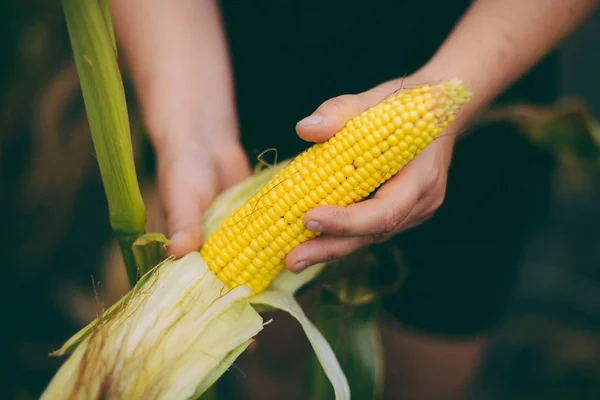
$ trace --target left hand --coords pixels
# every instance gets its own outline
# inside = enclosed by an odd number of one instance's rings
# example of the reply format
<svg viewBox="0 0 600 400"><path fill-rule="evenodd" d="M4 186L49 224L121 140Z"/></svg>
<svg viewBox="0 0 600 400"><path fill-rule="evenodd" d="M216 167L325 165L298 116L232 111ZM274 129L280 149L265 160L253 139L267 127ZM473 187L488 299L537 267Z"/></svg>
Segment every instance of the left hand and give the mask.
<svg viewBox="0 0 600 400"><path fill-rule="evenodd" d="M385 241L394 235L418 225L430 218L442 204L445 196L447 177L457 130L456 123L451 123L443 133L394 176L377 190L373 198L344 207L334 206L321 206L308 211L304 217L305 228L324 234L298 246L289 253L285 261L286 267L294 272L299 272L311 265L340 258L345 256L364 246ZM414 77L387 82L362 94L341 96L325 101L312 115L298 123L297 132L302 139L313 142L323 142L330 138L344 126L346 122L366 109L376 104L388 94L405 85L424 85L427 81Z"/></svg>

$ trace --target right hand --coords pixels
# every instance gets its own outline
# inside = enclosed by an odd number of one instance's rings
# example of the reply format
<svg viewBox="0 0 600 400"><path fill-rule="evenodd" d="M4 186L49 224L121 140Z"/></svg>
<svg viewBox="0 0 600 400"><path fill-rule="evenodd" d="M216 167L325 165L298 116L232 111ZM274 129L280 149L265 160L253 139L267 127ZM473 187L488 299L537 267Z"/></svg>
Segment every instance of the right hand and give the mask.
<svg viewBox="0 0 600 400"><path fill-rule="evenodd" d="M156 145L158 184L161 201L166 213L168 236L172 243L168 247L168 254L181 257L192 251L199 249L202 243L201 220L202 214L220 192L221 192L250 175L250 168L246 155L235 135L219 135L212 132L210 136L205 133L201 133L179 137L167 135L160 145Z"/></svg>

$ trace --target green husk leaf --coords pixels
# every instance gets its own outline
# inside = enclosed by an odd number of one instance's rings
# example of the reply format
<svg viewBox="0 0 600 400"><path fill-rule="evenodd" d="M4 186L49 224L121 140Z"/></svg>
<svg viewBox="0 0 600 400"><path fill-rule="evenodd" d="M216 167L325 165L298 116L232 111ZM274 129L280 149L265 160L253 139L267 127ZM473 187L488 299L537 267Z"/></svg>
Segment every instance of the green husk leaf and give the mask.
<svg viewBox="0 0 600 400"><path fill-rule="evenodd" d="M121 309L96 327L80 344L60 369L44 393L41 399L64 398L70 393L75 398L149 398L187 399L198 397L223 373L263 327L262 317L248 304L249 288L241 287L228 291L221 281L212 274L198 253L194 252L178 260L168 260L149 278Z"/></svg>
<svg viewBox="0 0 600 400"><path fill-rule="evenodd" d="M72 352L72 357L66 362L70 364L54 378L62 382L75 372L77 365L82 363L81 349L88 347L90 342L106 336L107 327L119 320L125 312L138 321L152 320L155 308L165 307L165 303L157 303L153 306L135 307L148 291L148 285L161 286L161 293L154 296L168 299L179 298L180 302L189 303L189 312L198 313L197 308L203 309L203 302L218 298L223 294L213 291L198 293L193 306L188 299L190 290L181 287L190 277L177 284L172 283L167 287L169 272L165 273L165 269L185 274L186 268L190 268L190 258L195 261L191 264L206 266L198 253L194 252L179 260L168 259L142 276L137 285L120 301L68 341L56 355ZM250 298L249 288L240 287L233 290L247 290L246 294L238 299L239 307L248 308L253 312L246 311L247 315L256 315L263 322L258 313L261 308L276 308L285 310L300 322L314 348L323 367L332 383L338 399L349 399L348 384L333 352L314 325L309 321L294 298L294 292L318 275L324 268L326 264L318 264L297 275L285 270L264 294ZM189 370L197 372L194 392L185 395L194 398L206 392L248 345L255 334L260 330L254 322L244 322L236 312L235 306L230 306L221 314L224 321L236 321L235 328L227 324L227 329L219 327L219 318L196 323L195 328L187 328L188 336L193 337L206 348L219 348L219 343L215 344L205 337L200 340L203 329L226 341L228 348L220 351L221 357L211 365L204 359L187 359L184 354L176 363L162 366L165 375L175 377ZM209 212L204 215L204 226L209 228L216 226L237 207L258 190L277 170L286 164L282 163L275 167L265 168L253 177L235 186L217 199ZM162 235L148 234L139 238L136 244L142 249L148 246L164 246L166 240ZM150 384L145 383L147 394L155 394L162 390L169 390L170 398L176 399L183 398L183 392L175 393L163 383ZM148 324L145 328L136 328L148 343L152 343L156 351L165 351L166 346L150 336L146 338L152 330L157 328ZM206 275L223 286L215 275L207 270ZM118 379L125 383L128 378L122 372ZM121 365L127 362L122 354L119 358ZM144 366L136 366L140 371ZM144 382L137 383L143 387Z"/></svg>
<svg viewBox="0 0 600 400"><path fill-rule="evenodd" d="M404 278L401 255L393 245L381 244L359 250L348 257L329 263L326 270L320 275L319 296L316 303L316 315L315 324L332 348L350 384L351 392L354 398L367 400L381 398L384 375L384 360L377 323L380 300L386 293L396 291L402 283ZM318 363L318 359L313 358L309 383L312 399L330 399L333 395L330 386Z"/></svg>
<svg viewBox="0 0 600 400"><path fill-rule="evenodd" d="M381 398L384 374L383 351L378 329L378 301L357 305L343 304L331 296L329 292L323 291L318 307L317 316L315 324L331 346L349 382L352 395L355 399L373 400ZM329 399L333 397L333 393L325 375L315 359L312 366L311 393L311 399Z"/></svg>
<svg viewBox="0 0 600 400"><path fill-rule="evenodd" d="M161 263L139 279L134 287L110 307L105 311L101 311L99 316L65 342L65 344L59 349L51 353L50 356L63 356L72 353L80 343L89 337L98 327L98 325L104 323L127 307L129 301L136 293L140 292L152 275L153 272L163 264Z"/></svg>
<svg viewBox="0 0 600 400"><path fill-rule="evenodd" d="M217 398L213 385L229 368L234 362L246 349L254 340L248 340L230 352L218 366L208 373L208 374L198 386L194 395L192 398L196 398L204 400L208 400L208 398Z"/></svg>
<svg viewBox="0 0 600 400"><path fill-rule="evenodd" d="M249 299L252 304L264 305L286 311L300 323L308 339L312 346L319 361L333 388L336 400L345 400L350 399L350 389L348 382L334 353L330 346L318 329L308 318L292 294L279 290L270 289Z"/></svg>
<svg viewBox="0 0 600 400"><path fill-rule="evenodd" d="M277 278L275 278L271 284L272 289L294 294L302 287L316 278L328 264L324 263L319 264L313 265L299 273L293 273L288 270L283 270Z"/></svg>
<svg viewBox="0 0 600 400"><path fill-rule="evenodd" d="M123 308L135 292L131 291L126 294L102 314L99 318L95 319L66 341L61 348L50 353L50 356L64 356L73 353L79 344L85 340L96 330L98 325L109 319ZM138 281L142 283L142 280Z"/></svg>
<svg viewBox="0 0 600 400"><path fill-rule="evenodd" d="M133 244L132 250L135 258L139 276L143 276L151 270L157 265L163 262L167 257L166 248L170 242L163 234L157 233L146 233L138 238Z"/></svg>
<svg viewBox="0 0 600 400"><path fill-rule="evenodd" d="M203 232L207 235L214 231L225 218L263 186L281 168L288 163L284 162L275 167L266 168L222 193L212 204L203 216ZM140 290L144 283L163 262L162 259L153 269L144 274L137 284L129 292L102 314L101 318L91 322L72 337L58 350L50 354L54 356L60 356L71 353L96 327L99 322L107 319L124 307L131 296ZM314 266L297 275L284 270L280 277L273 282L273 286L285 290L296 289L308 281L321 270L323 266ZM156 242L156 244L167 244L169 240L160 234L149 233L141 236L134 243L144 245ZM137 257L145 258L143 254ZM135 247L132 248L135 254Z"/></svg>
<svg viewBox="0 0 600 400"><path fill-rule="evenodd" d="M136 176L130 130L128 112L122 79L117 62L112 25L107 22L110 15L107 2L71 0L63 0L62 4L82 91L87 116L108 204L111 227L117 236L124 259L129 281L132 287L138 278L135 260L131 247L137 238L145 232L146 212Z"/></svg>
<svg viewBox="0 0 600 400"><path fill-rule="evenodd" d="M230 214L264 186L277 172L289 164L290 160L287 160L272 167L265 168L255 174L250 178L242 181L220 194L213 202L203 215L202 230L204 235L208 236L215 231Z"/></svg>

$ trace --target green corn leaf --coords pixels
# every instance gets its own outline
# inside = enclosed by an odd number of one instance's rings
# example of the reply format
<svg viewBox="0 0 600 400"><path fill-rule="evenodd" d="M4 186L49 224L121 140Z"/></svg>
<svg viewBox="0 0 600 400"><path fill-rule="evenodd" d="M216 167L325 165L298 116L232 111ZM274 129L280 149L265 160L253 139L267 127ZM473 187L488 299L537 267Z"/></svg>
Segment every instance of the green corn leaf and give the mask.
<svg viewBox="0 0 600 400"><path fill-rule="evenodd" d="M110 36L114 51L116 56L117 53L117 48L116 39L112 22L112 17L109 4L111 0L98 0L101 7L106 26Z"/></svg>
<svg viewBox="0 0 600 400"><path fill-rule="evenodd" d="M317 299L315 324L331 347L350 383L350 388L353 398L368 400L380 399L382 395L384 375L384 357L378 325L380 299L386 294L397 290L403 282L401 257L396 248L387 244L382 244L362 249L343 259L330 263L319 277L319 295ZM324 400L333 398L333 394L317 358L313 358L309 371L309 384L311 391L311 399Z"/></svg>
<svg viewBox="0 0 600 400"><path fill-rule="evenodd" d="M344 372L350 383L350 388L353 398L364 400L373 400L381 398L384 373L383 356L381 341L378 328L378 301L358 305L346 304L341 303L327 291L323 291L321 300L318 306L317 317L315 324L326 340L331 346ZM318 400L332 399L334 394L324 374L318 364L318 360L314 360L311 370L311 399Z"/></svg>
<svg viewBox="0 0 600 400"><path fill-rule="evenodd" d="M157 265L163 262L167 258L166 247L170 242L163 234L157 233L147 233L142 235L133 243L132 248L138 271L138 275L141 276L145 275Z"/></svg>
<svg viewBox="0 0 600 400"><path fill-rule="evenodd" d="M306 315L292 294L281 290L267 290L249 299L252 304L264 305L288 312L292 316L300 323L308 339L312 346L316 356L328 379L332 386L335 400L350 400L350 388L347 380L334 352L324 337L319 330L310 320Z"/></svg>
<svg viewBox="0 0 600 400"><path fill-rule="evenodd" d="M134 242L145 230L146 212L136 176L127 107L123 84L116 56L114 37L107 2L72 0L63 0L63 9L84 99L85 107L108 203L111 227L116 234L123 254L129 280L133 286L137 277L135 261L131 247Z"/></svg>

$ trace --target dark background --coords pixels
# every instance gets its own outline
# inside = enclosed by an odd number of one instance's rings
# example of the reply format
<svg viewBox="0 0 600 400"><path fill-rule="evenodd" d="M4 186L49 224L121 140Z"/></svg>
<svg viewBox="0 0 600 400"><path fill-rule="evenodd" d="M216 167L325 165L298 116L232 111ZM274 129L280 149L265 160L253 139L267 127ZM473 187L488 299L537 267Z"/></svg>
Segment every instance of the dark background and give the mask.
<svg viewBox="0 0 600 400"><path fill-rule="evenodd" d="M123 289L123 276L110 232L102 188L86 123L59 2L40 1L18 2L0 2L0 233L1 269L0 298L3 309L2 340L2 398L27 399L38 397L59 364L46 355L93 316L94 304L91 298L91 276L100 277L105 301L115 300ZM517 291L513 294L508 315L494 337L475 389L474 399L600 399L600 207L600 183L596 180L579 185L580 177L558 172L549 218L529 244ZM564 95L582 96L596 116L600 118L600 101L597 72L600 68L600 16L596 15L559 49L564 69L562 84ZM139 172L148 203L154 202L152 187L152 161L147 144L142 141L139 119L132 107L132 123Z"/></svg>

